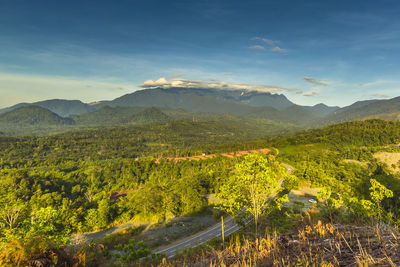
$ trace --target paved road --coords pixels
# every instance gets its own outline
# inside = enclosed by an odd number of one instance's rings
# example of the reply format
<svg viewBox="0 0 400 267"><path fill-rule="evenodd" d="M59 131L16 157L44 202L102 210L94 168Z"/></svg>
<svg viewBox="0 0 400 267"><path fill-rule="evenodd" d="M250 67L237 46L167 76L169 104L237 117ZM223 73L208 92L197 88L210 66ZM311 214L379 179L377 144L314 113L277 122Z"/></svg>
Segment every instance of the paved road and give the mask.
<svg viewBox="0 0 400 267"><path fill-rule="evenodd" d="M214 238L221 236L221 223L219 223L201 232L186 239L177 241L177 242L163 249L155 251L156 254L164 254L168 257L174 257L176 250L184 249L190 247L195 247L207 242ZM234 222L234 220L230 217L224 220L224 233L226 237L233 233L239 230L239 226Z"/></svg>
<svg viewBox="0 0 400 267"><path fill-rule="evenodd" d="M220 236L222 231L221 228L221 222L203 231L188 238L181 240L177 241L174 243L167 246L167 247L156 250L154 253L159 254L164 254L170 258L174 256L177 251L183 249L191 247L195 247L207 242L215 238ZM226 237L238 231L241 226L237 225L231 217L227 217L224 221L224 236ZM289 174L292 174L293 167L287 164L283 164ZM269 202L276 196L273 196L268 199ZM281 179L280 184L284 181Z"/></svg>

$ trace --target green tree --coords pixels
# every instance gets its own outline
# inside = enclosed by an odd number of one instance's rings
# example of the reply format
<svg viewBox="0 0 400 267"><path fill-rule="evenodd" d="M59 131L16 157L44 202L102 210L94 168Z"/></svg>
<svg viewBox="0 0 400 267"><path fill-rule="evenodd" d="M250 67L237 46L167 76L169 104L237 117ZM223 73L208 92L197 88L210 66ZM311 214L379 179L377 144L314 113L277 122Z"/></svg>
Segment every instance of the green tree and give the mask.
<svg viewBox="0 0 400 267"><path fill-rule="evenodd" d="M256 236L257 232L258 220L261 213L271 204L272 200L280 207L281 203L287 200L287 195L277 197L284 188L281 186L284 180L293 178L281 164L275 160L275 157L271 156L266 157L259 154L247 154L235 167L235 172L221 188L220 192L216 196L223 201L222 209L236 216L240 215L242 212L249 213L253 216L255 222Z"/></svg>
<svg viewBox="0 0 400 267"><path fill-rule="evenodd" d="M393 196L393 191L387 189L384 185L380 184L377 180L373 179L370 180L371 185L370 190L370 196L372 200L376 206L377 210L376 211L379 219L381 219L383 213L383 209L381 205L381 203L384 198L392 198Z"/></svg>

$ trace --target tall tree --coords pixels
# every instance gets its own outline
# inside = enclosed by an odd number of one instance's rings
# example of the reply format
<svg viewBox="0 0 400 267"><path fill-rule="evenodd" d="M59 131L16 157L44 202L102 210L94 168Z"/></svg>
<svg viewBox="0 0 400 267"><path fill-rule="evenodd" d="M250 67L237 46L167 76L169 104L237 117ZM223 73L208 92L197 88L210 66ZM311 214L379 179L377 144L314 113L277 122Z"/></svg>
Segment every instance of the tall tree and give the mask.
<svg viewBox="0 0 400 267"><path fill-rule="evenodd" d="M284 166L277 162L273 156L266 156L259 154L247 154L235 167L235 172L221 188L217 196L223 201L222 208L228 212L236 216L243 213L250 213L253 217L255 222L256 236L258 233L257 229L259 217L263 210L273 201L279 205L288 198L285 196L276 197L283 189L282 184L284 180L290 180L294 177L288 173Z"/></svg>

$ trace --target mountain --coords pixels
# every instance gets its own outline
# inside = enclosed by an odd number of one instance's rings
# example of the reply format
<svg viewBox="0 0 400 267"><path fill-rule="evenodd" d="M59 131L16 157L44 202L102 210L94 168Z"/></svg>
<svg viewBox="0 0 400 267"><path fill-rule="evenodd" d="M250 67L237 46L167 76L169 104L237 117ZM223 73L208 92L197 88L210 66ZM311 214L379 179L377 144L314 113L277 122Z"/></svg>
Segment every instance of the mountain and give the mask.
<svg viewBox="0 0 400 267"><path fill-rule="evenodd" d="M69 118L65 118L61 117L47 109L37 106L30 105L28 106L23 106L10 111L0 115L0 123L12 124L25 125L70 125L75 124L73 120Z"/></svg>
<svg viewBox="0 0 400 267"><path fill-rule="evenodd" d="M293 124L300 125L307 125L311 124L316 120L320 118L312 112L301 106L297 105L292 105L280 111L288 118L289 122Z"/></svg>
<svg viewBox="0 0 400 267"><path fill-rule="evenodd" d="M148 89L137 91L133 93L122 96L105 104L113 106L153 106L160 107L181 108L185 110L207 112L230 113L236 114L251 111L250 107L254 107L267 106L275 108L284 108L293 105L284 95L275 95L267 93L251 92L235 90L236 91L195 88L156 88L154 89Z"/></svg>
<svg viewBox="0 0 400 267"><path fill-rule="evenodd" d="M341 108L337 106L328 106L322 103L320 103L313 106L302 106L316 116L320 117L324 117L329 115L330 114L331 114Z"/></svg>
<svg viewBox="0 0 400 267"><path fill-rule="evenodd" d="M130 123L144 123L165 122L173 119L158 108L154 107L146 108L148 107L117 107L103 106L97 110L87 113L80 115L74 115L70 117L79 125L89 125L93 126L110 125L120 125ZM189 116L184 117L188 118Z"/></svg>
<svg viewBox="0 0 400 267"><path fill-rule="evenodd" d="M199 116L205 118L212 118L211 114L230 114L242 117L260 118L277 123L293 124L299 126L316 126L348 121L350 120L367 118L378 115L400 112L399 97L391 100L374 100L360 101L343 108L331 107L321 103L313 106L302 106L294 104L283 95L245 90L221 90L205 88L190 88L174 87L172 88L162 88L144 89L127 94L110 101L103 101L87 104L77 100L64 100L56 99L32 103L23 103L1 110L0 114L26 106L39 106L47 109L62 117L70 116L78 125L85 126L119 125L126 123L139 123L186 119L197 117L199 113L205 113ZM152 107L158 108L145 111L144 110ZM143 114L135 114L143 111Z"/></svg>
<svg viewBox="0 0 400 267"><path fill-rule="evenodd" d="M245 116L263 118L277 122L303 124L313 120L315 117L309 112L295 105L282 95L276 95L268 93L253 92L234 90L236 91L194 88L156 88L154 89L146 89L122 96L112 101L103 104L114 106L151 106L163 108L169 108L182 109L193 112L224 113L233 114L239 116ZM301 111L300 114L291 110L296 109L294 106L298 107L296 111ZM294 119L292 114L296 114Z"/></svg>
<svg viewBox="0 0 400 267"><path fill-rule="evenodd" d="M144 110L137 113L135 113L124 118L122 121L128 123L132 122L139 123L147 123L164 122L172 120L172 119L158 108L152 107L144 109Z"/></svg>
<svg viewBox="0 0 400 267"><path fill-rule="evenodd" d="M94 108L78 100L69 100L53 99L55 100L50 100L38 102L34 103L34 105L40 106L49 110L59 115L59 116L66 117L70 115L77 115L89 112L90 111L94 110Z"/></svg>
<svg viewBox="0 0 400 267"><path fill-rule="evenodd" d="M49 100L31 103L21 103L8 108L2 109L0 110L0 114L22 107L29 106L39 106L43 108L47 109L53 112L62 117L66 117L70 115L77 115L89 112L95 109L95 107L89 105L82 102L78 100L72 100L52 99L54 100Z"/></svg>
<svg viewBox="0 0 400 267"><path fill-rule="evenodd" d="M84 125L116 125L121 124L124 118L133 114L141 111L145 109L144 107L116 107L105 106L93 111L79 115L74 115L70 116L77 124Z"/></svg>
<svg viewBox="0 0 400 267"><path fill-rule="evenodd" d="M243 92L243 90L240 95L237 99L240 103L245 104L252 106L259 107L266 107L264 106L272 107L276 109L283 109L289 107L293 105L293 103L287 99L285 95L279 94L275 94L253 91Z"/></svg>
<svg viewBox="0 0 400 267"><path fill-rule="evenodd" d="M338 110L324 118L324 122L330 124L348 121L365 118L382 114L388 114L393 113L400 112L400 97L390 99L386 100L373 100L363 101L357 102L351 105Z"/></svg>
<svg viewBox="0 0 400 267"><path fill-rule="evenodd" d="M227 95L223 92L222 94L218 94L217 90L205 89L179 88L171 88L167 89L159 88L154 89L149 89L137 91L133 93L122 96L106 104L113 106L141 106L150 107L155 106L157 107L180 108L191 111L206 112L229 113L237 113L244 109L248 109L248 106L239 103L232 97Z"/></svg>

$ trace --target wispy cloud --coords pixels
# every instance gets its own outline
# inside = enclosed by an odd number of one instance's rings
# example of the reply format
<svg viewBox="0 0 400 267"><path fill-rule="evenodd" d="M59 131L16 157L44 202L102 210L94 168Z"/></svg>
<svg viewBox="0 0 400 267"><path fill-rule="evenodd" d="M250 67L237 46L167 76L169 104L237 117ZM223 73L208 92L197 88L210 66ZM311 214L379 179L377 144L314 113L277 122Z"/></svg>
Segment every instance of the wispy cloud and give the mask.
<svg viewBox="0 0 400 267"><path fill-rule="evenodd" d="M303 77L302 80L309 83L320 86L327 86L331 83L330 82L329 80L316 78L310 77Z"/></svg>
<svg viewBox="0 0 400 267"><path fill-rule="evenodd" d="M170 78L177 78L185 76L185 74L183 73L176 73L178 74L173 74L168 77Z"/></svg>
<svg viewBox="0 0 400 267"><path fill-rule="evenodd" d="M303 94L303 96L310 97L317 96L318 94L318 92L314 91L309 91L311 92L307 92Z"/></svg>
<svg viewBox="0 0 400 267"><path fill-rule="evenodd" d="M261 42L267 45L269 50L271 51L278 52L282 53L287 52L287 49L284 49L279 46L280 42L280 41L270 39L266 38L258 37L254 37L250 40ZM249 48L262 50L266 50L266 47L262 45L252 45L254 46L250 46Z"/></svg>
<svg viewBox="0 0 400 267"><path fill-rule="evenodd" d="M371 94L371 97L378 98L389 98L390 96L386 94L376 93L375 94Z"/></svg>
<svg viewBox="0 0 400 267"><path fill-rule="evenodd" d="M180 79L176 79L168 80L162 77L157 80L148 80L143 83L139 87L147 89L152 88L170 88L174 87L185 88L202 88L207 89L230 90L243 90L264 92L275 93L286 92L290 92L298 94L302 94L302 90L295 88L287 88L279 86L271 85L250 84L240 83L230 83L222 81L215 80L207 81Z"/></svg>
<svg viewBox="0 0 400 267"><path fill-rule="evenodd" d="M275 41L267 38L255 37L253 38L251 39L254 40L258 40L268 44L271 46L273 46L281 42L277 41Z"/></svg>
<svg viewBox="0 0 400 267"><path fill-rule="evenodd" d="M277 52L282 52L280 53L287 52L287 50L285 49L283 49L277 46L274 47L270 50Z"/></svg>
<svg viewBox="0 0 400 267"><path fill-rule="evenodd" d="M257 50L265 50L265 47L260 45L255 45L247 47L250 49Z"/></svg>

